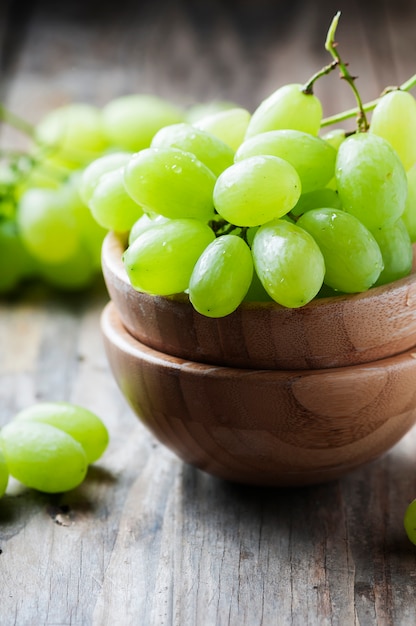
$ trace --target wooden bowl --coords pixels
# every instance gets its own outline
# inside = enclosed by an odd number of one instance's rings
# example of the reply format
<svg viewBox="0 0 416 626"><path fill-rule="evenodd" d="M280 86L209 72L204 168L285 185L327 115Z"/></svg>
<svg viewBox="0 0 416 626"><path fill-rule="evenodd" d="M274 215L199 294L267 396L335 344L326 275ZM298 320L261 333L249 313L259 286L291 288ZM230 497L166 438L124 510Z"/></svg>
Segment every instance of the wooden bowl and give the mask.
<svg viewBox="0 0 416 626"><path fill-rule="evenodd" d="M366 364L331 369L293 371L241 369L217 366L193 362L159 352L138 341L125 328L113 303L109 303L103 312L101 322L106 353L115 378L122 392L141 421L163 443L174 451L181 459L223 479L245 483L280 486L305 485L334 479L379 456L400 440L416 421L416 354L410 350L395 356Z"/></svg>
<svg viewBox="0 0 416 626"><path fill-rule="evenodd" d="M340 367L368 362L402 352L416 346L416 274L411 275L388 285L374 288L364 293L318 299L299 309L287 309L275 303L244 303L233 313L223 318L213 319L197 314L185 293L170 298L151 296L136 291L131 286L121 259L126 243L125 237L109 233L104 242L102 253L102 268L108 291L118 310L121 320L130 333L142 343L168 354L203 363L257 369L299 369Z"/></svg>

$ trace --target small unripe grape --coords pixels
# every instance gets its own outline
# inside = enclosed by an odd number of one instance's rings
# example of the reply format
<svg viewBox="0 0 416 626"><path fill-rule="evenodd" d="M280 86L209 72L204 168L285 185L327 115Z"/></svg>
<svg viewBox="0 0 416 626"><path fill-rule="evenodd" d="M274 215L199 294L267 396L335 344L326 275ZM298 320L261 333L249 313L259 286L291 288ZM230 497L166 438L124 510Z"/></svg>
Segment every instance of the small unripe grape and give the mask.
<svg viewBox="0 0 416 626"><path fill-rule="evenodd" d="M19 422L36 422L45 423L55 427L65 432L81 444L84 450L89 464L94 463L103 453L108 445L109 437L107 429L101 419L92 412L85 408L71 403L63 402L45 402L35 404L19 412L14 419Z"/></svg>
<svg viewBox="0 0 416 626"><path fill-rule="evenodd" d="M83 448L75 439L62 430L46 423L36 422L12 421L3 428L0 433L0 442L10 474L26 486L49 493L63 492L75 488L84 480L88 466L87 458Z"/></svg>

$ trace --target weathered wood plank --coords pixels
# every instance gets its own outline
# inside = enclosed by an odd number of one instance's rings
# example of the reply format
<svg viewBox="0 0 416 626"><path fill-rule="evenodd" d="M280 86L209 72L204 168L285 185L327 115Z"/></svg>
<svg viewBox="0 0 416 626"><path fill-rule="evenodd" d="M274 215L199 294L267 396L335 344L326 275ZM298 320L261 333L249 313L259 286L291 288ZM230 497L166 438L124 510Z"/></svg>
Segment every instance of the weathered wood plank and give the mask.
<svg viewBox="0 0 416 626"><path fill-rule="evenodd" d="M111 377L101 341L98 318L108 296L99 286L89 294L71 298L31 286L14 298L0 302L0 424L4 424L19 409L38 400L61 399L80 403L101 415L111 431L111 446L80 488L66 495L48 496L29 491L12 481L8 493L0 502L0 624L7 625L53 624L219 626L389 625L412 626L416 623L415 575L416 553L404 535L402 520L405 507L416 494L416 431L412 432L385 457L339 481L326 485L294 490L255 489L223 483L181 463L146 432L133 415ZM77 98L102 105L111 97L136 90L156 92L184 105L217 97L232 99L251 109L278 84L304 80L324 62L323 37L333 13L332 3L220 2L127 2L113 11L96 2L56 4L38 1L7 81L7 101L14 110L35 122L46 109ZM416 52L413 28L416 6L400 1L379 3L377 12L370 13L364 2L340 2L343 15L339 31L340 46L348 52L351 67L359 73L365 97L370 98L387 83L399 83L414 72ZM352 104L348 91L335 90L336 76L323 81L320 93L331 113Z"/></svg>

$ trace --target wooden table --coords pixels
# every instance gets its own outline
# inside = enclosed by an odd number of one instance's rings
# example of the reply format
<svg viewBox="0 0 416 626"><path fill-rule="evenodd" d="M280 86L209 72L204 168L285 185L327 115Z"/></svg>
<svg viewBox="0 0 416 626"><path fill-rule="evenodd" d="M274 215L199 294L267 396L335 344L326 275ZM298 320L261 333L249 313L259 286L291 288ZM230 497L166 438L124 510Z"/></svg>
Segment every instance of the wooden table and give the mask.
<svg viewBox="0 0 416 626"><path fill-rule="evenodd" d="M64 400L84 405L101 416L110 430L111 442L107 452L90 471L84 484L73 492L51 496L24 489L13 481L0 504L0 625L192 626L369 625L415 626L416 622L416 550L405 537L402 522L405 507L416 495L416 430L411 431L387 456L331 484L291 490L263 489L226 484L186 465L152 438L132 413L113 380L104 353L99 324L100 312L109 298L101 282L86 294L66 296L32 284L0 302L0 424L6 423L20 409L39 400ZM234 1L128 2L103 5L98 2L53 3L40 0L23 9L18 1L3 0L0 7L1 98L15 111L34 123L50 108L76 99L101 105L114 96L135 91L157 93L183 105L219 98L232 100L251 109L282 83L304 81L329 59L323 47L326 31L336 9L343 10L337 38L366 100L375 97L387 84L398 84L416 72L415 3L400 1L378 3L374 12L363 2L303 2ZM328 76L317 90L328 114L353 105L348 87Z"/></svg>

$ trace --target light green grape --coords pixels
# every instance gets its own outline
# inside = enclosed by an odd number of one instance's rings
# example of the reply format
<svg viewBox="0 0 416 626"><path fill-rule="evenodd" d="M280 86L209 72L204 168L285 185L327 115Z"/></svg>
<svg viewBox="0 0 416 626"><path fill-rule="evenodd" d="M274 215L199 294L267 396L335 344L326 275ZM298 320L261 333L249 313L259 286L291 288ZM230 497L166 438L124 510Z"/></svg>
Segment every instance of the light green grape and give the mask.
<svg viewBox="0 0 416 626"><path fill-rule="evenodd" d="M133 155L125 167L124 177L126 189L133 199L147 211L155 212L169 218L193 218L207 221L214 216L214 211L212 195L216 179L212 171L207 167L192 154L176 148L148 148Z"/></svg>
<svg viewBox="0 0 416 626"><path fill-rule="evenodd" d="M249 111L240 107L235 107L228 110L218 112L204 117L194 122L194 126L204 131L209 132L216 136L236 151L243 141L246 133L251 116Z"/></svg>
<svg viewBox="0 0 416 626"><path fill-rule="evenodd" d="M309 233L316 241L323 255L326 268L324 282L334 289L347 293L362 292L371 287L377 280L383 268L383 261L380 249L375 239L371 233L356 217L341 210L329 208L321 208L309 211L299 218L297 225Z"/></svg>
<svg viewBox="0 0 416 626"><path fill-rule="evenodd" d="M298 200L301 192L301 184L298 174L291 164L278 157L265 155L263 156L254 156L243 160L226 169L218 178L214 190L214 204L218 213L229 222L238 226L256 226L282 216L290 211Z"/></svg>
<svg viewBox="0 0 416 626"><path fill-rule="evenodd" d="M84 290L92 285L93 282L98 275L98 272L95 261L85 247L79 246L73 254L62 262L49 264L38 262L38 274L44 281L55 288L64 291L77 291Z"/></svg>
<svg viewBox="0 0 416 626"><path fill-rule="evenodd" d="M235 162L257 155L271 155L282 158L290 163L298 173L301 183L302 193L306 193L326 186L334 175L336 151L333 147L320 138L298 130L287 129L264 132L247 139L238 149L235 156Z"/></svg>
<svg viewBox="0 0 416 626"><path fill-rule="evenodd" d="M107 447L109 439L108 431L101 419L92 412L85 408L77 405L65 402L41 402L33 405L19 412L14 419L19 422L36 422L48 424L65 432L78 442L83 448L86 455L88 464L93 463L101 457Z"/></svg>
<svg viewBox="0 0 416 626"><path fill-rule="evenodd" d="M9 473L5 459L1 449L0 447L0 498L3 496L7 488L9 476Z"/></svg>
<svg viewBox="0 0 416 626"><path fill-rule="evenodd" d="M108 147L108 141L105 135L102 121L101 112L98 108L88 104L80 103L72 103L54 109L45 115L36 127L36 137L39 142L51 147L48 155L52 162L65 167L76 168L85 164L98 157Z"/></svg>
<svg viewBox="0 0 416 626"><path fill-rule="evenodd" d="M243 301L248 302L272 302L273 300L267 292L263 286L254 268L253 270L252 280Z"/></svg>
<svg viewBox="0 0 416 626"><path fill-rule="evenodd" d="M11 219L3 219L0 215L0 294L4 294L13 290L20 282L23 277L27 274L29 259L20 239L17 229L16 223Z"/></svg>
<svg viewBox="0 0 416 626"><path fill-rule="evenodd" d="M32 256L44 263L59 263L64 261L74 254L79 244L79 233L75 217L67 208L66 197L59 189L34 188L27 190L21 197L18 205L16 221L22 241Z"/></svg>
<svg viewBox="0 0 416 626"><path fill-rule="evenodd" d="M374 285L380 285L388 283L406 276L411 272L413 259L413 251L410 236L402 219L400 219L393 224L376 230L372 233L377 242L382 254L383 262L383 269Z"/></svg>
<svg viewBox="0 0 416 626"><path fill-rule="evenodd" d="M236 108L237 107L236 103L230 101L222 100L215 100L210 102L204 103L198 103L193 105L189 107L185 113L186 122L192 124L208 116L221 112Z"/></svg>
<svg viewBox="0 0 416 626"><path fill-rule="evenodd" d="M286 307L295 308L305 305L316 296L322 285L325 272L324 258L318 246L312 236L304 230L286 220L278 219L265 224L260 227L255 235L252 248L255 269L264 288L273 300Z"/></svg>
<svg viewBox="0 0 416 626"><path fill-rule="evenodd" d="M134 152L149 147L154 134L161 128L184 120L184 112L169 102L157 96L145 94L129 94L112 100L103 107L102 114L105 131L111 144L124 150Z"/></svg>
<svg viewBox="0 0 416 626"><path fill-rule="evenodd" d="M189 298L194 308L200 313L208 317L223 317L233 312L241 303L250 287L253 271L253 263L250 249L243 239L235 235L230 234L218 237L208 245L199 258L191 275L189 286Z"/></svg>
<svg viewBox="0 0 416 626"><path fill-rule="evenodd" d="M217 176L234 162L234 152L229 145L225 143L213 134L201 130L189 124L183 123L167 126L158 131L151 142L151 148L165 148L172 147L180 149L193 154L213 172Z"/></svg>
<svg viewBox="0 0 416 626"><path fill-rule="evenodd" d="M279 88L263 101L254 112L248 125L246 133L246 139L260 133L272 130L285 129L293 129L305 132L314 135L318 135L322 118L322 106L320 101L315 95L304 93L302 84L288 84Z"/></svg>
<svg viewBox="0 0 416 626"><path fill-rule="evenodd" d="M145 213L134 223L129 233L128 240L128 244L131 245L138 236L147 230L157 225L168 221L168 219L160 215L153 216Z"/></svg>
<svg viewBox="0 0 416 626"><path fill-rule="evenodd" d="M12 421L0 430L0 443L10 474L25 486L49 493L63 492L75 488L84 480L88 466L87 458L83 448L75 439L65 432L49 424L37 422Z"/></svg>
<svg viewBox="0 0 416 626"><path fill-rule="evenodd" d="M347 138L340 146L337 157L336 166L336 180L338 193L344 210L358 218L370 231L393 223L400 218L404 210L407 196L407 180L404 168L397 154L386 140L374 134L366 133L357 133Z"/></svg>
<svg viewBox="0 0 416 626"><path fill-rule="evenodd" d="M412 243L416 242L416 164L407 171L407 182L408 192L404 211L402 215L402 218L409 233Z"/></svg>
<svg viewBox="0 0 416 626"><path fill-rule="evenodd" d="M399 90L393 90L383 95L379 100L373 112L370 127L370 132L386 139L396 151L400 158L406 171L416 163L416 101L412 94L408 92Z"/></svg>
<svg viewBox="0 0 416 626"><path fill-rule="evenodd" d="M182 292L188 288L190 278L196 262L203 251L215 237L214 233L209 226L197 220L187 219L175 219L155 226L140 234L127 249L123 256L124 265L131 283L136 290L156 295L170 295Z"/></svg>
<svg viewBox="0 0 416 626"><path fill-rule="evenodd" d="M404 517L404 525L405 531L410 542L416 545L416 498L407 506Z"/></svg>
<svg viewBox="0 0 416 626"><path fill-rule="evenodd" d="M329 188L319 189L306 193L302 193L297 203L290 213L294 216L299 216L308 211L317 208L335 208L340 209L342 208L339 196L336 190Z"/></svg>
<svg viewBox="0 0 416 626"><path fill-rule="evenodd" d="M338 150L340 146L346 138L346 131L343 129L334 129L327 132L322 135L321 138L330 145L336 150Z"/></svg>
<svg viewBox="0 0 416 626"><path fill-rule="evenodd" d="M125 165L132 154L128 152L114 152L102 156L96 159L92 162L83 170L79 183L79 191L82 201L87 205L93 194L95 188L101 176L107 173L117 169Z"/></svg>
<svg viewBox="0 0 416 626"><path fill-rule="evenodd" d="M89 207L93 217L100 226L106 229L118 232L128 231L134 223L143 213L143 209L131 196L126 190L124 183L124 167L119 168L105 173L99 179L88 202Z"/></svg>

